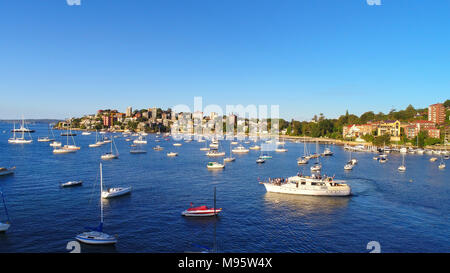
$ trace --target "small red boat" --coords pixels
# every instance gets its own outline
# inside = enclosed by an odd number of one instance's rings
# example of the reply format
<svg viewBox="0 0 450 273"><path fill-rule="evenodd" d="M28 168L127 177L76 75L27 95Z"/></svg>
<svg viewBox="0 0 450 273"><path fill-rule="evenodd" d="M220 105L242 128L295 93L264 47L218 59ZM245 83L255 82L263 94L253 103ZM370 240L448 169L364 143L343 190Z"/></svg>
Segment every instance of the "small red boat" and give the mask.
<svg viewBox="0 0 450 273"><path fill-rule="evenodd" d="M192 207L182 212L182 215L185 216L214 216L219 214L222 210L222 208L209 208L206 206L200 206L198 207Z"/></svg>
<svg viewBox="0 0 450 273"><path fill-rule="evenodd" d="M216 188L214 188L214 206L213 208L209 208L205 205L197 207L193 207L193 203L189 203L191 207L186 210L182 212L182 216L201 216L199 217L206 216L215 216L219 214L222 210L222 208L216 208Z"/></svg>

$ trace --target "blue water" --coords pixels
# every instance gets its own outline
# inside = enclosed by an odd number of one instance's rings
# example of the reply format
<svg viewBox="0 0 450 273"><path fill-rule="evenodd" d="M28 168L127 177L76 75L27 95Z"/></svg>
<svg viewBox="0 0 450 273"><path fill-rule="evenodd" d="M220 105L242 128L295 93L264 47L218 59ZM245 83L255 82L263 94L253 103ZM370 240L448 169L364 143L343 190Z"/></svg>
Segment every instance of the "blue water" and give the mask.
<svg viewBox="0 0 450 273"><path fill-rule="evenodd" d="M195 245L211 247L215 244L219 252L369 252L366 248L368 241L379 241L382 252L450 252L450 187L449 168L440 171L437 167L439 161L431 163L428 155L406 155L407 172L399 173L397 169L401 162L401 155L391 154L386 165L373 161L371 153L352 153L360 161L350 173L342 169L349 156L340 146L330 145L335 156L322 158L325 173L348 181L354 194L350 197L313 197L266 193L264 187L258 183L258 178L281 176L285 177L310 170L297 167L296 158L303 153L303 144L286 143L287 153L272 153L274 158L259 166L255 163L259 150L239 156L222 171L209 171L206 167L208 159L200 149L205 143L190 142L173 148L173 140L155 143L156 135L148 135L147 154L129 154L129 143L122 137L115 139L120 155L119 159L103 162L104 182L106 186L133 186L132 195L105 201L105 232L118 235L117 246L102 247L82 245L82 252L178 252L202 250ZM81 150L72 154L54 155L48 142L37 142L37 137L48 135L47 124L30 125L37 132L31 134L35 142L25 145L13 145L7 143L12 125L3 123L0 127L0 166L17 166L16 174L0 178L0 186L4 192L12 224L8 232L0 235L0 252L67 252L66 245L87 226L96 226L99 221L99 166L101 154L110 149L109 143L99 148L89 148L88 144L95 142L95 135L74 137ZM213 189L217 187L217 206L224 209L219 218L200 219L184 218L180 214L192 202L196 205L213 205ZM83 186L61 189L58 184L71 180L84 180ZM166 156L167 151L178 151L180 156L171 159ZM164 151L153 151L155 145L164 146ZM5 221L5 213L0 209L0 220ZM229 151L229 142L224 142L225 151ZM309 144L309 149L315 151L315 144ZM65 142L56 130L58 140ZM321 152L326 146L320 145Z"/></svg>

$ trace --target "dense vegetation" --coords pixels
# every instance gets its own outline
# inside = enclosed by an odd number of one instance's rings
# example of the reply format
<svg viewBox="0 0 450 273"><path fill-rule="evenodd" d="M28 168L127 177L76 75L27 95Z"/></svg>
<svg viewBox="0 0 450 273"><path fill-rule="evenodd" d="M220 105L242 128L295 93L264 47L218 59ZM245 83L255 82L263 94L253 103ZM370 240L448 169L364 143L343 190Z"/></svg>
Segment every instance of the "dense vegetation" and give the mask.
<svg viewBox="0 0 450 273"><path fill-rule="evenodd" d="M287 122L283 120L280 121L280 130L287 129L286 135L297 136L326 137L336 139L342 139L343 127L350 124L365 124L371 121L396 120L403 122L408 122L416 120L428 120L428 109L416 109L410 104L406 109L397 111L396 109L392 109L389 113L385 114L381 112L376 114L372 111L365 112L359 116L351 114L347 111L345 115L341 115L338 119L326 119L322 114L314 117L312 121L301 121L291 120L291 122ZM438 144L444 142L444 126L441 126L441 139L429 138L426 132L420 132L419 137L419 146ZM384 142L387 146L390 142L389 136L377 136L374 131L373 134L364 136L363 139L368 142L372 142L374 145L381 146ZM417 138L408 139L403 135L400 140L399 144L411 143L415 145L417 142ZM444 104L447 108L446 113L446 126L450 125L449 120L450 108L450 100L446 100Z"/></svg>

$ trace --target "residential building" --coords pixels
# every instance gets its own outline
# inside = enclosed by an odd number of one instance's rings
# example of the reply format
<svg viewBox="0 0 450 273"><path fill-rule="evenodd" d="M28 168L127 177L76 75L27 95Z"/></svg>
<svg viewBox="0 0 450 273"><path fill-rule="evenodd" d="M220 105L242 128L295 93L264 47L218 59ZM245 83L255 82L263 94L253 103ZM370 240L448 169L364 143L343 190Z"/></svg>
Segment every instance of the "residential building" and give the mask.
<svg viewBox="0 0 450 273"><path fill-rule="evenodd" d="M344 125L343 132L343 137L346 138L360 137L365 135L372 134L373 131L377 129L378 125L378 123L366 123L368 124L356 125L358 124L353 124L345 126Z"/></svg>
<svg viewBox="0 0 450 273"><path fill-rule="evenodd" d="M401 130L400 131L401 125L400 121L396 120L397 121L387 120L387 121L383 121L379 123L377 130L377 135L379 136L386 135L390 135L392 141L398 141L400 136Z"/></svg>
<svg viewBox="0 0 450 273"><path fill-rule="evenodd" d="M404 128L404 132L407 138L415 138L418 134L419 130L418 129L415 125L407 125L402 128Z"/></svg>
<svg viewBox="0 0 450 273"><path fill-rule="evenodd" d="M430 105L428 108L428 120L437 124L443 124L445 121L446 116L445 109L444 105L442 103L438 103L436 104Z"/></svg>
<svg viewBox="0 0 450 273"><path fill-rule="evenodd" d="M436 128L435 123L431 121L423 120L417 120L407 124L409 125L401 126L404 128L405 134L408 138L412 138L416 137L419 133L419 132L423 131L427 132L428 136L434 138L440 138L440 130Z"/></svg>
<svg viewBox="0 0 450 273"><path fill-rule="evenodd" d="M108 115L104 115L103 117L102 115L103 124L105 127L109 127L113 126L113 124L114 120L112 116Z"/></svg>
<svg viewBox="0 0 450 273"><path fill-rule="evenodd" d="M156 120L157 116L157 108L155 107L151 109L151 118L154 120Z"/></svg>
<svg viewBox="0 0 450 273"><path fill-rule="evenodd" d="M131 117L132 115L132 108L130 105L128 108L127 106L126 113L126 117Z"/></svg>

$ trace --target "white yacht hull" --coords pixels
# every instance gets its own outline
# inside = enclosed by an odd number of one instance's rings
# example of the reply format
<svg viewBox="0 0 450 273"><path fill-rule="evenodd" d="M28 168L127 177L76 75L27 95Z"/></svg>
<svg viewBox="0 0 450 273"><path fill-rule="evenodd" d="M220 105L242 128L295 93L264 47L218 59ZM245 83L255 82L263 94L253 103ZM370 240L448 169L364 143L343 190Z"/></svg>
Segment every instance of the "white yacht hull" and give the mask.
<svg viewBox="0 0 450 273"><path fill-rule="evenodd" d="M269 192L279 193L292 194L301 195L324 196L347 196L351 194L351 189L348 187L343 187L343 189L331 189L331 187L323 186L319 187L315 185L314 188L303 187L301 186L298 187L294 184L286 184L281 186L268 183L263 183L268 193Z"/></svg>
<svg viewBox="0 0 450 273"><path fill-rule="evenodd" d="M0 223L0 232L5 232L9 229L10 225L11 224L4 223Z"/></svg>
<svg viewBox="0 0 450 273"><path fill-rule="evenodd" d="M106 155L102 155L101 158L102 160L106 160L117 159L118 157L118 155L108 154L104 154Z"/></svg>
<svg viewBox="0 0 450 273"><path fill-rule="evenodd" d="M8 143L13 144L28 144L32 143L32 140L16 139L10 139L9 138Z"/></svg>
<svg viewBox="0 0 450 273"><path fill-rule="evenodd" d="M100 245L110 244L114 244L118 241L115 237L102 232L92 231L90 232L85 232L76 236L75 239L83 243L87 244Z"/></svg>
<svg viewBox="0 0 450 273"><path fill-rule="evenodd" d="M125 195L131 193L131 187L127 188L124 188L118 191L111 192L105 191L102 192L102 198L106 199L120 196Z"/></svg>

